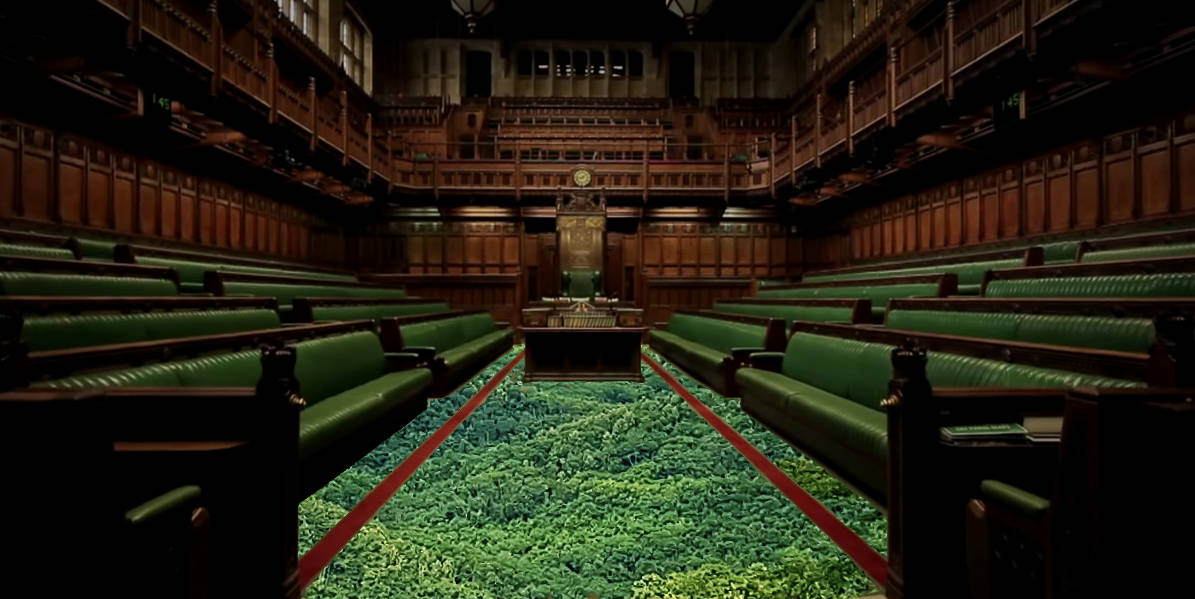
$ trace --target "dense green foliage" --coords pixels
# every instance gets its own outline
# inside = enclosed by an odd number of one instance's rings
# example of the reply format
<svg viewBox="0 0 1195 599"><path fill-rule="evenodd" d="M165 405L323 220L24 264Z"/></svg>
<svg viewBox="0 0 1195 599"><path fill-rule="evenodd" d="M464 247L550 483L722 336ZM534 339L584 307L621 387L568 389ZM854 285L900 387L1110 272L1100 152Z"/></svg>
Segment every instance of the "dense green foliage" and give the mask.
<svg viewBox="0 0 1195 599"><path fill-rule="evenodd" d="M773 598L858 597L872 585L836 547L658 377L645 368L647 383L521 383L521 366L478 408L312 584L308 598L427 598L431 599L619 597L650 598ZM491 366L452 397L432 401L428 411L301 505L301 547L304 551L454 412L515 353ZM737 400L724 399L681 376L684 385L879 550L886 540L882 515L740 411Z"/></svg>

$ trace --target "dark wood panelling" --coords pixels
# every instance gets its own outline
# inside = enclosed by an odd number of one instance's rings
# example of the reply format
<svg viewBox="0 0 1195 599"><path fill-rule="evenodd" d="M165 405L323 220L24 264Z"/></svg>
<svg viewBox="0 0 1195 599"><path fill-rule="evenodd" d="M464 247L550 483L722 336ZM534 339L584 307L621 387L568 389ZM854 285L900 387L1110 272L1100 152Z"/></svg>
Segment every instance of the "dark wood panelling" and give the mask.
<svg viewBox="0 0 1195 599"><path fill-rule="evenodd" d="M12 120L0 119L0 215L68 225L80 225L161 239L190 241L301 258L309 255L310 228L314 218L302 210L268 198L257 197L251 209L249 195L220 181L202 178L164 166L152 160L121 152L89 139ZM261 213L273 213L273 243L265 243L267 224ZM320 256L343 256L343 249L328 247ZM280 223L286 223L285 239L280 238ZM250 210L258 211L258 218L249 218ZM251 236L246 227L257 226Z"/></svg>
<svg viewBox="0 0 1195 599"><path fill-rule="evenodd" d="M902 254L934 248L953 247L1048 232L1059 232L1195 211L1195 111L1099 138L1084 141L958 180L944 181L913 196L896 198L877 207L867 208L850 217L850 249L853 259ZM904 219L905 230L891 228L890 223ZM909 224L915 218L916 236L910 234Z"/></svg>

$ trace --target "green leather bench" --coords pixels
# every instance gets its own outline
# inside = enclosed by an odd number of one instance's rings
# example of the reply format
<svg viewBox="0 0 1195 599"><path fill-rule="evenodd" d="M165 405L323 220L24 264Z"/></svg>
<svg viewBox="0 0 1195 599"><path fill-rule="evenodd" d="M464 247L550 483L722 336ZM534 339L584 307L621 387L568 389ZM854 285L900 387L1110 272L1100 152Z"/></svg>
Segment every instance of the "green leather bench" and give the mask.
<svg viewBox="0 0 1195 599"><path fill-rule="evenodd" d="M1109 262L1090 262L990 271L984 287L984 295L991 297L1084 297L1091 298L1166 297L1179 298L1195 296L1195 257L1179 256Z"/></svg>
<svg viewBox="0 0 1195 599"><path fill-rule="evenodd" d="M426 298L404 298L385 300L378 300L366 298L316 298L296 297L293 301L293 321L298 322L310 322L366 319L379 320L384 318L444 312L452 310L445 300Z"/></svg>
<svg viewBox="0 0 1195 599"><path fill-rule="evenodd" d="M331 297L389 299L397 299L406 297L405 289L369 283L349 282L219 271L205 271L205 289L216 296L242 296L275 297L285 321L289 319L294 299L298 297Z"/></svg>
<svg viewBox="0 0 1195 599"><path fill-rule="evenodd" d="M413 368L391 372L378 335L371 330L356 330L293 342L297 355L294 371L305 406L300 414L298 455L304 496L319 489L338 472L330 464L343 468L348 465L343 458L331 460L324 454L343 456L345 444L356 448L351 454L358 458L382 440L376 435L364 435L361 430L376 428L379 423L391 423L385 434L392 434L400 425L393 426L395 413L400 415L403 424L425 409L427 393L432 383L432 372L425 368ZM261 353L253 348L235 351L208 353L198 357L81 373L62 378L33 382L35 387L70 389L116 387L254 387L262 375ZM305 328L315 331L337 331L337 325L316 325L311 327L293 327L283 330L280 335L302 335ZM359 321L340 328L363 328ZM371 440L373 444L362 447L361 439ZM255 339L250 332L239 339ZM76 357L81 361L86 355L80 352Z"/></svg>
<svg viewBox="0 0 1195 599"><path fill-rule="evenodd" d="M1081 243L1077 253L1077 262L1104 262L1128 260L1142 260L1163 257L1195 256L1195 230L1162 230L1145 233L1085 240Z"/></svg>
<svg viewBox="0 0 1195 599"><path fill-rule="evenodd" d="M507 324L501 328L490 313L484 310L456 311L380 319L382 343L388 352L395 352L428 366L435 376L433 396L440 397L450 393L513 346L514 332Z"/></svg>
<svg viewBox="0 0 1195 599"><path fill-rule="evenodd" d="M846 299L866 299L871 302L873 319L878 322L882 319L887 303L890 299L904 297L943 297L956 294L957 288L957 277L951 273L941 274L913 275L899 277L801 283L760 289L757 293L758 298L823 298Z"/></svg>
<svg viewBox="0 0 1195 599"><path fill-rule="evenodd" d="M1142 358L1113 363L1093 361L1091 350L1061 351L1073 359L1073 372L1030 365L1038 356L1034 349L998 341L974 340L960 342L931 335L838 325L798 322L784 352L752 355L752 367L739 370L736 376L743 409L881 505L887 500L888 426L880 401L886 397L893 374L891 350L911 338L929 348L927 374L931 385L947 387L1064 387L1082 385L1113 387L1141 387L1150 375L1150 360ZM1102 377L1091 370L1105 370L1131 378ZM948 347L951 351L935 351L935 346Z"/></svg>
<svg viewBox="0 0 1195 599"><path fill-rule="evenodd" d="M1103 262L1123 260L1138 260L1159 257L1190 256L1195 255L1195 242L1185 242L1170 244L1135 247L1118 249L1096 250L1086 250L1079 259L1083 262Z"/></svg>
<svg viewBox="0 0 1195 599"><path fill-rule="evenodd" d="M31 352L38 352L99 345L119 344L173 338L179 338L277 328L281 326L272 298L202 298L180 297L145 298L81 297L24 297L0 296L0 315L11 315L19 320L19 338Z"/></svg>
<svg viewBox="0 0 1195 599"><path fill-rule="evenodd" d="M903 276L950 273L957 276L959 295L978 295L987 270L1040 265L1043 259L1043 249L1035 246L1023 249L1018 249L963 256L929 259L873 267L861 266L822 272L811 272L803 276L802 281L807 282L843 281Z"/></svg>
<svg viewBox="0 0 1195 599"><path fill-rule="evenodd" d="M178 295L177 274L172 270L153 267L34 257L0 256L0 295L46 296L51 295L131 296L157 296Z"/></svg>
<svg viewBox="0 0 1195 599"><path fill-rule="evenodd" d="M712 308L714 312L784 319L786 331L794 321L801 320L819 322L870 323L872 317L870 301L865 299L787 299L740 298L729 300L718 300Z"/></svg>
<svg viewBox="0 0 1195 599"><path fill-rule="evenodd" d="M745 363L750 353L765 351L777 351L784 345L785 327L783 320L768 317L736 314L725 314L708 311L682 311L675 311L667 323L659 323L649 334L649 345L671 362L682 368L720 394L727 396L737 396L734 374Z"/></svg>
<svg viewBox="0 0 1195 599"><path fill-rule="evenodd" d="M1195 302L1165 298L1106 298L1084 299L1044 298L1009 299L991 298L946 298L942 299L899 299L891 301L884 326L892 329L1058 345L1086 347L1126 352L1149 353L1159 341L1159 334L1172 338L1168 331L1158 329L1166 324L1164 317L1173 314L1195 315Z"/></svg>
<svg viewBox="0 0 1195 599"><path fill-rule="evenodd" d="M76 255L83 259L106 261L113 261L115 258L115 254L117 243L113 241L76 236L71 238L70 242L75 251Z"/></svg>
<svg viewBox="0 0 1195 599"><path fill-rule="evenodd" d="M65 248L0 242L0 255L25 256L71 260L75 258L74 253L70 250Z"/></svg>
<svg viewBox="0 0 1195 599"><path fill-rule="evenodd" d="M1077 240L1064 241L1041 244L1043 252L1043 264L1050 264L1074 262L1081 242Z"/></svg>

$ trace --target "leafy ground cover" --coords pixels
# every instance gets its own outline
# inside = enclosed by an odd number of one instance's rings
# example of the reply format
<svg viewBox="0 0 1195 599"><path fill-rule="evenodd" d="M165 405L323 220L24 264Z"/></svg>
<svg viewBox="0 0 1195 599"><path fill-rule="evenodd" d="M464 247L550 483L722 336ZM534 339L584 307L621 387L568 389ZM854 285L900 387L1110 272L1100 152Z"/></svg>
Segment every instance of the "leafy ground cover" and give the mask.
<svg viewBox="0 0 1195 599"><path fill-rule="evenodd" d="M645 366L646 383L522 383L520 366L443 444L307 590L310 598L542 599L547 598L788 598L857 597L873 589L871 583L834 545L658 377ZM492 365L453 396L432 401L427 411L301 505L300 550L306 550L515 355L517 350ZM740 411L736 400L723 399L682 375L682 383L873 546L883 551L886 534L881 514Z"/></svg>

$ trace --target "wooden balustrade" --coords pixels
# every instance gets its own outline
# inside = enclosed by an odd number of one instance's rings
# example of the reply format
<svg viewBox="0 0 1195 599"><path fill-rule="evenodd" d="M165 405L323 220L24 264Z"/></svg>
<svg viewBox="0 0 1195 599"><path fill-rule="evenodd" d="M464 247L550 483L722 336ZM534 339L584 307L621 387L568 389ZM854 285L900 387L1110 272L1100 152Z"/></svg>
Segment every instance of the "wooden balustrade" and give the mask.
<svg viewBox="0 0 1195 599"><path fill-rule="evenodd" d="M209 27L203 25L192 16L185 13L173 4L162 0L138 0L140 4L140 25L143 30L151 34L163 43L171 47L197 64L210 70L213 66L214 55L212 51L213 35Z"/></svg>
<svg viewBox="0 0 1195 599"><path fill-rule="evenodd" d="M974 0L961 5L957 15L954 38L953 76L970 68L986 55L1002 46L1019 38L1024 30L1024 0Z"/></svg>
<svg viewBox="0 0 1195 599"><path fill-rule="evenodd" d="M833 149L838 145L846 141L847 129L847 109L846 102L841 98L827 98L822 107L822 124L819 150L823 153Z"/></svg>
<svg viewBox="0 0 1195 599"><path fill-rule="evenodd" d="M226 44L223 49L222 74L224 81L235 86L249 96L264 104L269 104L269 82L266 67L258 65L249 59L242 56Z"/></svg>
<svg viewBox="0 0 1195 599"><path fill-rule="evenodd" d="M337 149L343 150L343 143L344 131L341 125L341 106L336 99L326 96L318 99L318 117L317 130L318 138L322 141Z"/></svg>
<svg viewBox="0 0 1195 599"><path fill-rule="evenodd" d="M308 98L309 92L305 85L301 86L292 83L286 78L278 77L276 88L276 109L280 115L290 120L292 124L309 133L313 130L313 116L312 107Z"/></svg>

